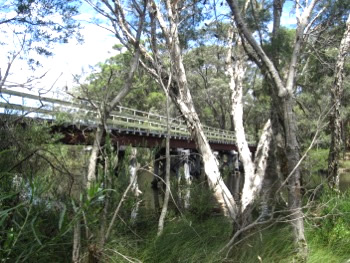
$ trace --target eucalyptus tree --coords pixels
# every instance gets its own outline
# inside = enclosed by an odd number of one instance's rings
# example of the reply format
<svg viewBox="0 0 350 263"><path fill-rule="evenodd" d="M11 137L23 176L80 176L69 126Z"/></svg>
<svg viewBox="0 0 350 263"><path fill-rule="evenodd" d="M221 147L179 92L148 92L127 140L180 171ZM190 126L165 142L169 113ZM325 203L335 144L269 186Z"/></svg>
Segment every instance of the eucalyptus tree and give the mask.
<svg viewBox="0 0 350 263"><path fill-rule="evenodd" d="M231 125L229 105L229 93L227 87L227 78L224 73L224 57L225 47L222 45L201 45L203 46L196 47L186 53L184 57L185 68L187 72L189 85L193 96L194 104L198 112L199 117L204 124L224 129L229 129Z"/></svg>
<svg viewBox="0 0 350 263"><path fill-rule="evenodd" d="M235 217L237 208L231 193L224 183L219 171L218 163L210 147L195 109L193 103L192 97L189 89L187 77L183 61L183 53L181 24L185 23L186 19L194 19L198 10L203 7L200 2L194 3L187 1L182 2L174 1L149 1L148 4L147 28L143 36L150 41L140 44L140 64L156 79L161 79L166 83L170 82L169 94L185 120L187 124L188 128L196 143L203 160L205 173L206 173L210 187L214 190L214 196L226 214ZM100 13L109 19L113 31L120 42L127 48L134 44L136 40L135 36L134 23L139 20L139 4L136 0L129 3L117 1L104 1L102 5L94 1L87 1ZM129 7L136 11L136 13L129 12Z"/></svg>
<svg viewBox="0 0 350 263"><path fill-rule="evenodd" d="M304 259L307 255L307 246L304 231L304 227L300 187L300 171L298 164L300 158L299 151L299 146L297 138L297 126L295 116L293 110L294 102L295 80L297 72L297 67L305 34L309 31L313 24L314 18L318 15L313 13L314 8L317 2L316 0L305 3L305 6L301 6L299 0L296 4L296 12L297 26L292 55L288 67L287 73L279 72L271 57L268 56L261 45L256 41L251 32L247 27L244 19L241 14L238 1L234 0L227 1L231 9L235 23L239 31L240 36L247 46L246 50L265 74L267 78L271 80L276 94L280 99L285 134L285 145L288 167L289 207L291 211L291 219L295 241L299 254ZM283 3L274 6L275 10L274 24L279 24L280 11Z"/></svg>
<svg viewBox="0 0 350 263"><path fill-rule="evenodd" d="M140 47L141 49L140 41L144 26L147 5L147 1L143 1L138 8L139 20L137 26L135 40L130 46L132 57L129 63L128 71L124 73L125 79L121 81L121 75L119 65L109 65L102 66L102 70L100 74L91 75L90 84L80 86L80 88L85 94L80 98L88 102L90 106L97 112L97 127L95 133L94 142L91 150L88 167L87 176L87 192L96 185L97 177L97 163L98 157L102 152L102 142L104 134L109 131L107 120L113 110L129 93L133 85L134 77L139 65L139 59L141 54ZM107 229L105 228L107 213L109 210L109 204L108 195L104 203L104 220L102 220L98 243L93 243L97 241L93 239L89 245L89 257L99 260L98 256L103 249L105 244L109 239L112 227L115 223L116 217L124 200L126 195L134 183L134 181L131 181L117 207ZM76 223L73 241L72 262L78 262L81 260L80 249L81 245L80 232L80 225ZM133 174L132 178L136 181L135 169L131 169ZM105 173L105 177L112 175ZM107 164L109 160L105 160ZM90 249L92 247L95 249Z"/></svg>
<svg viewBox="0 0 350 263"><path fill-rule="evenodd" d="M257 150L254 163L251 155L247 138L243 123L243 79L245 75L246 67L246 60L241 41L239 37L236 38L235 45L235 52L232 52L232 50L234 31L232 27L228 32L228 50L226 58L226 62L227 74L230 78L229 85L231 93L231 108L238 150L244 166L244 173L245 177L240 206L242 215L248 211L249 215L251 211L247 209L259 195L259 194L265 174L267 160L272 134L270 119L266 123L257 146ZM242 222L243 226L248 224L248 222ZM232 57L234 57L234 64L232 61ZM242 12L245 12L244 7Z"/></svg>
<svg viewBox="0 0 350 263"><path fill-rule="evenodd" d="M259 44L246 25L246 22L240 11L238 1L232 0L228 0L233 16L246 50L251 59L254 60L266 77L272 84L273 88L271 93L277 109L277 115L283 122L283 126L285 142L285 149L287 161L287 177L289 192L289 207L291 211L291 218L295 240L300 255L304 258L307 256L307 249L304 231L303 218L300 188L300 166L299 144L297 138L297 124L293 108L295 104L296 83L302 72L299 72L299 65L302 55L303 48L307 42L312 39L313 33L317 32L322 20L322 14L335 6L326 1L307 1L303 3L295 1L295 14L297 23L293 42L291 55L288 63L282 68L281 68L279 55L268 54L261 43ZM284 2L277 0L273 2L273 20L272 47L277 48L278 34L280 30L281 18Z"/></svg>
<svg viewBox="0 0 350 263"><path fill-rule="evenodd" d="M48 56L52 55L51 47L56 43L62 44L67 43L74 35L78 40L82 40L79 32L80 24L75 18L78 14L79 1L75 0L64 1L62 0L17 0L13 1L3 0L0 3L0 10L1 14L0 23L0 31L3 36L1 45L7 52L2 60L7 62L0 71L0 89L5 86L10 87L21 84L24 85L28 84L35 78L39 78L39 76L33 76L23 83L9 83L8 78L11 74L11 68L16 60L25 60L32 69L40 65L40 56Z"/></svg>

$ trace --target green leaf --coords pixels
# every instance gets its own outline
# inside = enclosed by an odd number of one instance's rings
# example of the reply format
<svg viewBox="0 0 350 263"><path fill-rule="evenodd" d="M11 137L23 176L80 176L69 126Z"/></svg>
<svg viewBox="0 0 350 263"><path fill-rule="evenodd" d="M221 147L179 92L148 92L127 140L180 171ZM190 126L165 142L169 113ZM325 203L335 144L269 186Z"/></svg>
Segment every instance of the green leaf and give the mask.
<svg viewBox="0 0 350 263"><path fill-rule="evenodd" d="M42 246L42 243L39 238L36 232L34 224L37 217L36 215L31 221L31 228L35 238L39 245Z"/></svg>

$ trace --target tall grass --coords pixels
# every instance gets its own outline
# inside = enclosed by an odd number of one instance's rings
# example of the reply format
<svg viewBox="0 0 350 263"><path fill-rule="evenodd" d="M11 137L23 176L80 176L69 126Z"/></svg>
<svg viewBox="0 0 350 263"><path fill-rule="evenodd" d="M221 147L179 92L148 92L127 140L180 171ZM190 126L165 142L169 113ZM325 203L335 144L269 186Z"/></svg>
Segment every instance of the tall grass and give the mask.
<svg viewBox="0 0 350 263"><path fill-rule="evenodd" d="M175 219L167 224L161 237L151 239L142 254L143 262L155 263L162 262L168 263L179 262L222 262L222 257L217 253L227 241L230 235L231 229L230 225L225 218L217 217L193 224L189 221L182 219Z"/></svg>

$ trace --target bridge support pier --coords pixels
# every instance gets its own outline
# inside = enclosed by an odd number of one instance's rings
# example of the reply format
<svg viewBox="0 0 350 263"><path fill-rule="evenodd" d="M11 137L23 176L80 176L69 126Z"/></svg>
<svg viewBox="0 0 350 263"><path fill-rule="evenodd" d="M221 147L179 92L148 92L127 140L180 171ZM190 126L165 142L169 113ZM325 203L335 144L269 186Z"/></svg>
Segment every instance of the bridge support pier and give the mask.
<svg viewBox="0 0 350 263"><path fill-rule="evenodd" d="M137 218L139 211L139 207L142 201L140 198L140 196L142 193L139 188L138 181L137 171L139 166L137 162L137 148L132 148L131 151L129 162L130 181L131 187L131 191L133 194L135 198L135 203L132 209L131 214L131 221L134 222Z"/></svg>
<svg viewBox="0 0 350 263"><path fill-rule="evenodd" d="M179 191L179 195L180 199L183 203L185 209L188 209L190 205L190 199L191 195L190 191L190 187L192 183L191 171L190 158L190 150L181 149L177 150L179 151L181 158L181 162L183 165L183 174L184 184L183 188L181 183L182 179L180 174L178 178ZM184 193L182 197L182 188L184 189Z"/></svg>
<svg viewBox="0 0 350 263"><path fill-rule="evenodd" d="M160 193L159 188L159 182L161 182L162 174L163 167L165 167L161 160L161 156L160 152L157 152L155 155L154 159L153 170L153 179L151 183L151 187L153 192L154 206L156 213L159 214L161 210L159 198Z"/></svg>
<svg viewBox="0 0 350 263"><path fill-rule="evenodd" d="M240 197L243 185L243 177L239 162L239 157L238 153L234 150L227 152L227 163L229 170L229 174L227 180L227 185L233 196L236 202L240 202Z"/></svg>

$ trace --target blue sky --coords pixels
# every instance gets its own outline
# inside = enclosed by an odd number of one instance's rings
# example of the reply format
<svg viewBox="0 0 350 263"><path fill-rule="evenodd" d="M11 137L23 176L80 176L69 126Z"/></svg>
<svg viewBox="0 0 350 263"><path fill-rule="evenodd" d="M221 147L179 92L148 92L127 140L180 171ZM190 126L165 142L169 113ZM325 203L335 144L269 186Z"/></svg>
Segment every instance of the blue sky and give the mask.
<svg viewBox="0 0 350 263"><path fill-rule="evenodd" d="M75 39L71 39L68 44L56 44L53 50L54 56L47 58L37 56L37 58L43 66L35 70L35 76L40 76L47 72L44 78L35 82L34 86L39 89L44 88L49 88L54 84L56 91L67 85L69 88L73 86L73 79L72 75L79 74L83 71L89 72L90 68L98 63L103 61L117 53L112 47L118 42L115 37L109 32L93 24L85 22L97 16L96 14L84 6L82 6L83 13L77 16L84 28L80 31L84 38L84 44L79 44ZM8 52L18 49L18 45L12 37L12 33L7 33L6 38L4 31L6 31L6 27L0 27L2 39L7 39L6 45L2 46L0 50L0 66L3 75L6 68ZM14 83L24 83L28 77L33 74L28 68L27 63L22 60L16 60L11 69L11 74L8 80Z"/></svg>
<svg viewBox="0 0 350 263"><path fill-rule="evenodd" d="M85 22L97 17L90 7L85 4L81 6L82 13L77 18L82 21L84 28L81 33L84 37L84 43L80 44L75 40L72 39L68 44L62 44L56 45L53 51L55 55L49 58L40 58L43 68L37 70L34 75L39 76L47 72L46 76L35 84L35 88L49 88L53 85L55 86L54 90L60 90L67 85L70 88L74 87L72 75L79 74L84 71L87 72L91 71L91 67L118 53L111 47L118 42L110 32L90 23ZM17 60L14 65L9 80L15 82L20 83L25 81L27 76L31 74L28 70L25 62ZM287 1L284 7L284 11L282 17L282 25L289 27L295 26L295 16L292 11L293 7L293 1ZM0 66L3 71L6 67L6 53L9 49L2 48L0 51ZM11 44L7 47L14 47Z"/></svg>

